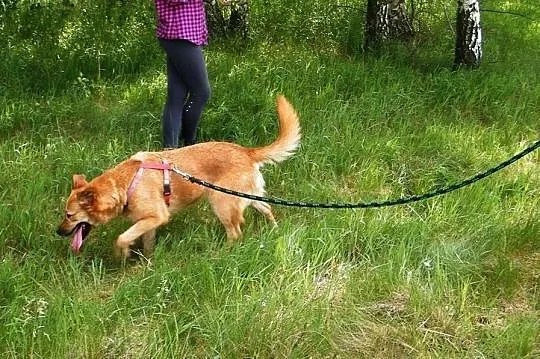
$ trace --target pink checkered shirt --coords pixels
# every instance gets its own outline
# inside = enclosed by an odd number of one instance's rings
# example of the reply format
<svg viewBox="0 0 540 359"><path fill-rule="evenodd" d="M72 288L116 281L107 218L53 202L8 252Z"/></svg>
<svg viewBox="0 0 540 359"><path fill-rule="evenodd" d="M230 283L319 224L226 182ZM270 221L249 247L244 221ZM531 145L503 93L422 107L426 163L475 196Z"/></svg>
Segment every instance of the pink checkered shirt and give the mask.
<svg viewBox="0 0 540 359"><path fill-rule="evenodd" d="M157 18L156 37L164 39L185 39L197 45L207 45L208 34L204 4L203 0L154 0L156 8Z"/></svg>

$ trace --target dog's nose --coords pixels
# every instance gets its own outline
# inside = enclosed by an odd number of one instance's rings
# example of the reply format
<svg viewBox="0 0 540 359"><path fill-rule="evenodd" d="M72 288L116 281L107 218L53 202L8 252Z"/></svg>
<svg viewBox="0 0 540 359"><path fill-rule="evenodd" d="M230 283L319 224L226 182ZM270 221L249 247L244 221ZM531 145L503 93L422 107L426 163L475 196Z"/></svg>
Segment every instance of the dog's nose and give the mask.
<svg viewBox="0 0 540 359"><path fill-rule="evenodd" d="M57 234L61 236L65 236L66 234L65 230L64 230L60 227L59 227L56 232Z"/></svg>

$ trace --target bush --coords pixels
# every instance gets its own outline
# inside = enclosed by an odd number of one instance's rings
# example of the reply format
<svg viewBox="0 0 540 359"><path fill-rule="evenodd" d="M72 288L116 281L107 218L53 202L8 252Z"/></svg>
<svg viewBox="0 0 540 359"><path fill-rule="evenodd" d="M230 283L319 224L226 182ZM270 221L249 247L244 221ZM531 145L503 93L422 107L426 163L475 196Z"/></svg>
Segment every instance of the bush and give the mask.
<svg viewBox="0 0 540 359"><path fill-rule="evenodd" d="M152 54L158 54L158 49L153 35L154 17L152 4L146 0L118 1L95 0L69 1L65 0L35 1L21 0L5 2L0 15L0 25L5 35L0 40L4 60L0 66L2 72L17 75L8 77L2 85L12 89L17 88L27 91L39 91L64 88L79 78L97 79L114 75L138 72L153 60Z"/></svg>

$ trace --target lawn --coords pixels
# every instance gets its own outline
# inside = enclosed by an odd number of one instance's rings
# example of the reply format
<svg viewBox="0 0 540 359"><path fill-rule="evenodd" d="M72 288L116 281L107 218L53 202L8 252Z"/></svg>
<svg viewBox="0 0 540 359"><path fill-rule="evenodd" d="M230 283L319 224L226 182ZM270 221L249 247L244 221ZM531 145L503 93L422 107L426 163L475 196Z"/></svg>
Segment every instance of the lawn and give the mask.
<svg viewBox="0 0 540 359"><path fill-rule="evenodd" d="M159 230L154 257L121 264L112 255L112 242L130 224L121 218L93 230L81 256L72 256L68 240L55 235L74 172L92 178L138 151L160 149L161 117L166 80L157 42L149 52L158 56L134 73L99 78L80 78L64 87L32 92L8 86L0 98L0 356L7 358L176 358L180 357L267 358L343 357L348 358L434 357L447 358L530 358L540 355L539 294L540 256L540 151L535 151L507 168L475 184L443 196L408 205L375 209L328 210L273 206L279 226L274 228L254 211L248 211L243 241L227 246L223 229L205 202L181 213ZM285 163L263 168L269 195L294 200L321 202L352 202L380 200L423 193L464 179L500 163L540 138L540 36L537 31L512 48L504 48L504 35L486 42L486 60L478 70L451 72L451 43L445 51L400 52L395 56L365 57L288 41L257 41L242 50L216 42L205 50L213 95L201 119L200 140L226 140L253 147L271 142L276 134L275 95L284 94L299 112L303 136L299 151Z"/></svg>

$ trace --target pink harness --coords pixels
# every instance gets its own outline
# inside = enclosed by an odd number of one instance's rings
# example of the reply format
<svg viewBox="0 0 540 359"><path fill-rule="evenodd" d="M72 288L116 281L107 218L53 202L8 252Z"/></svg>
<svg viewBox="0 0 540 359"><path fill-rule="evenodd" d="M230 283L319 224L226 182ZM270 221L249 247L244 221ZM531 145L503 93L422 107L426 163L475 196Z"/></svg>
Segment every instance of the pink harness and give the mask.
<svg viewBox="0 0 540 359"><path fill-rule="evenodd" d="M142 163L139 168L130 185L128 189L127 194L128 201L131 196L135 190L137 185L141 179L145 169L163 170L163 188L164 186L163 194L166 205L169 206L170 202L171 191L170 182L170 172L171 167L169 163L165 160L161 163Z"/></svg>

